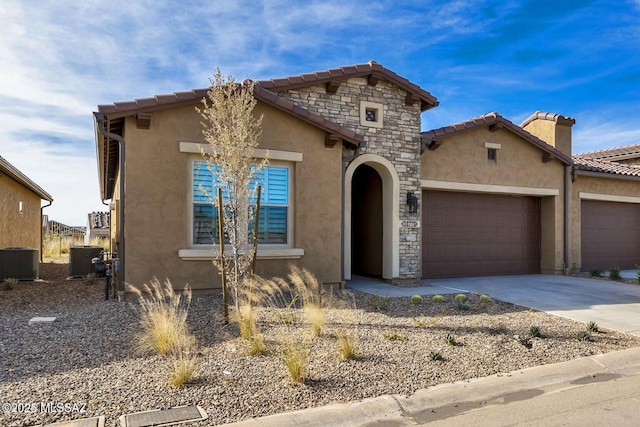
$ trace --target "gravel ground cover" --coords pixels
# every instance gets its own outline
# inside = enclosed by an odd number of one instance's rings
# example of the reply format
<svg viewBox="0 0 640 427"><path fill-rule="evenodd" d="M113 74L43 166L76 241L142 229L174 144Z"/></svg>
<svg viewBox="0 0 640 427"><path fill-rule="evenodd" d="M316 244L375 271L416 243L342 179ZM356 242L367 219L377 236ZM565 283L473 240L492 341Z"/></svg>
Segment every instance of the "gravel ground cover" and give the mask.
<svg viewBox="0 0 640 427"><path fill-rule="evenodd" d="M194 295L187 322L199 342L197 380L181 389L168 386L169 360L159 356L143 355L136 352L134 336L139 329L136 304L103 300L103 281L89 283L83 280L59 280L66 273L60 266L40 273L49 280L37 282L21 282L11 290L0 290L0 388L1 404L16 403L15 407L0 412L0 426L28 426L94 416L105 415L108 426L117 426L120 414L198 403L209 415L209 420L191 425L214 425L286 411L389 394L408 395L421 388L576 358L640 345L640 338L606 330L591 334L591 341L580 341L577 336L587 325L495 300L482 309L477 295L469 295L470 309L458 311L451 295L445 295L445 303L435 303L426 298L422 304L411 304L409 299L377 299L364 294L346 292L332 297L323 334L316 338L298 315L293 327L283 324L272 310L262 309L259 317L267 348L266 356L247 356L248 344L238 337L237 327L221 323L220 297L216 295ZM308 369L304 385L291 383L280 357L279 343L283 334L293 334L308 346ZM340 360L336 333L350 331L358 344L358 359ZM28 320L35 316L57 316L53 324L28 326ZM530 326L538 326L543 337L530 338ZM72 404L60 411L45 410L62 403ZM435 362L429 357L432 352L438 352L444 359ZM454 338L455 346L444 343L447 333Z"/></svg>

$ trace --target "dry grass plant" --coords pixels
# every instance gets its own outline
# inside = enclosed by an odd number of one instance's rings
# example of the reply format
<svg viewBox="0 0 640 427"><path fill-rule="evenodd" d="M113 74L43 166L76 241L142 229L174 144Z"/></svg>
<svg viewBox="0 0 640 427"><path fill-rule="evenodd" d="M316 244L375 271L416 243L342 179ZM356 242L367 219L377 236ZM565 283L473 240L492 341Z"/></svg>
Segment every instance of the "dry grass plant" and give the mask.
<svg viewBox="0 0 640 427"><path fill-rule="evenodd" d="M181 387L192 382L195 377L198 366L198 360L195 353L195 348L191 348L189 349L184 349L177 354L174 354L171 360L170 365L169 384L174 387Z"/></svg>
<svg viewBox="0 0 640 427"><path fill-rule="evenodd" d="M336 338L337 336L340 351L340 355L341 359L346 360L353 360L357 358L357 343L353 335L345 330L340 331L336 332Z"/></svg>
<svg viewBox="0 0 640 427"><path fill-rule="evenodd" d="M137 346L140 352L154 352L160 355L170 354L180 356L183 351L191 349L195 346L195 338L189 331L186 321L188 309L191 301L191 291L188 284L182 293L176 293L168 279L162 284L157 279L153 279L149 285L145 284L141 290L134 288L139 297L140 321L142 329L137 335Z"/></svg>
<svg viewBox="0 0 640 427"><path fill-rule="evenodd" d="M19 283L18 279L14 278L5 278L2 283L2 290L8 291L13 290L15 286Z"/></svg>
<svg viewBox="0 0 640 427"><path fill-rule="evenodd" d="M292 337L285 341L282 354L282 359L292 381L298 383L304 383L307 368L308 356L308 348L303 342L297 341Z"/></svg>

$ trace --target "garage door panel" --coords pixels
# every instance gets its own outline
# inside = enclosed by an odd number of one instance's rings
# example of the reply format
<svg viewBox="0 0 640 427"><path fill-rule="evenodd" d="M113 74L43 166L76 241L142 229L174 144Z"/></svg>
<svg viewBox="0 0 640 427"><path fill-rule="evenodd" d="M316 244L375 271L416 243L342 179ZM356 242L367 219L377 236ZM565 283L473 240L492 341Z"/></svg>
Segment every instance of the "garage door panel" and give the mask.
<svg viewBox="0 0 640 427"><path fill-rule="evenodd" d="M582 269L587 271L593 268L609 269L615 265L623 269L635 268L635 264L640 264L640 205L629 203L623 203L583 200L581 204L581 237Z"/></svg>
<svg viewBox="0 0 640 427"><path fill-rule="evenodd" d="M472 276L540 273L540 245L539 241L540 207L539 199L531 197L514 197L498 195L433 191L423 191L423 240L423 277L441 277Z"/></svg>

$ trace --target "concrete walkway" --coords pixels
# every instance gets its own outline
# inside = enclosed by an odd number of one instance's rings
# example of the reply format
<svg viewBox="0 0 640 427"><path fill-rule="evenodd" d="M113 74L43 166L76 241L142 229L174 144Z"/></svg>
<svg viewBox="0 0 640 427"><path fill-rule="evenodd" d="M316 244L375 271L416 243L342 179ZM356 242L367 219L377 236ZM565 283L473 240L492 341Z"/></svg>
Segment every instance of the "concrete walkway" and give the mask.
<svg viewBox="0 0 640 427"><path fill-rule="evenodd" d="M511 276L477 277L445 279L432 279L423 281L425 286L413 288L400 288L375 279L357 277L348 283L348 287L372 294L391 297L409 297L416 294L427 295L467 292L486 294L493 298L539 310L582 322L594 321L601 327L640 336L640 286L611 281L567 276L543 275L519 275ZM624 273L631 277L637 277L637 270L629 270Z"/></svg>

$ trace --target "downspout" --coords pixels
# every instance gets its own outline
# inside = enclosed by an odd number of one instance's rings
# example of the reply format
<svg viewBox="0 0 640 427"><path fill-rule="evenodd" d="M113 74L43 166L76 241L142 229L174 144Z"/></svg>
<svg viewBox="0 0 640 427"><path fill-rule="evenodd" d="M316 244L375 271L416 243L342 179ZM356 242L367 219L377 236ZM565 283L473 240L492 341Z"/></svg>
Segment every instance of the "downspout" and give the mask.
<svg viewBox="0 0 640 427"><path fill-rule="evenodd" d="M564 272L565 276L569 270L569 228L568 230L569 222L569 190L570 168L571 165L564 165L564 219L564 262Z"/></svg>
<svg viewBox="0 0 640 427"><path fill-rule="evenodd" d="M94 118L98 132L103 136L114 140L119 143L119 165L120 183L119 187L120 191L120 204L119 209L120 225L118 251L119 264L118 279L118 288L119 298L124 295L125 256L125 235L124 231L125 223L125 184L125 140L119 135L107 131L104 126L106 118L103 114L94 112Z"/></svg>
<svg viewBox="0 0 640 427"><path fill-rule="evenodd" d="M342 282L345 282L345 250L344 246L345 236L346 221L347 219L345 215L345 191L346 185L345 181L346 169L352 160L359 156L360 152L360 144L354 149L354 154L345 156L343 153L342 160L343 164L342 165L341 194L341 214L342 218L341 231L341 277Z"/></svg>
<svg viewBox="0 0 640 427"><path fill-rule="evenodd" d="M113 251L111 239L111 235L109 235L109 258L113 257L112 256ZM101 200L101 203L106 206L109 207L109 212L110 210L110 203L105 203L105 199ZM109 228L111 225L112 224L109 224Z"/></svg>
<svg viewBox="0 0 640 427"><path fill-rule="evenodd" d="M52 199L47 205L41 206L40 211L41 211L40 218L41 219L40 224L41 224L40 231L40 261L42 264L43 260L44 243L43 228L43 223L42 225L43 219L43 209L52 205L53 201Z"/></svg>

